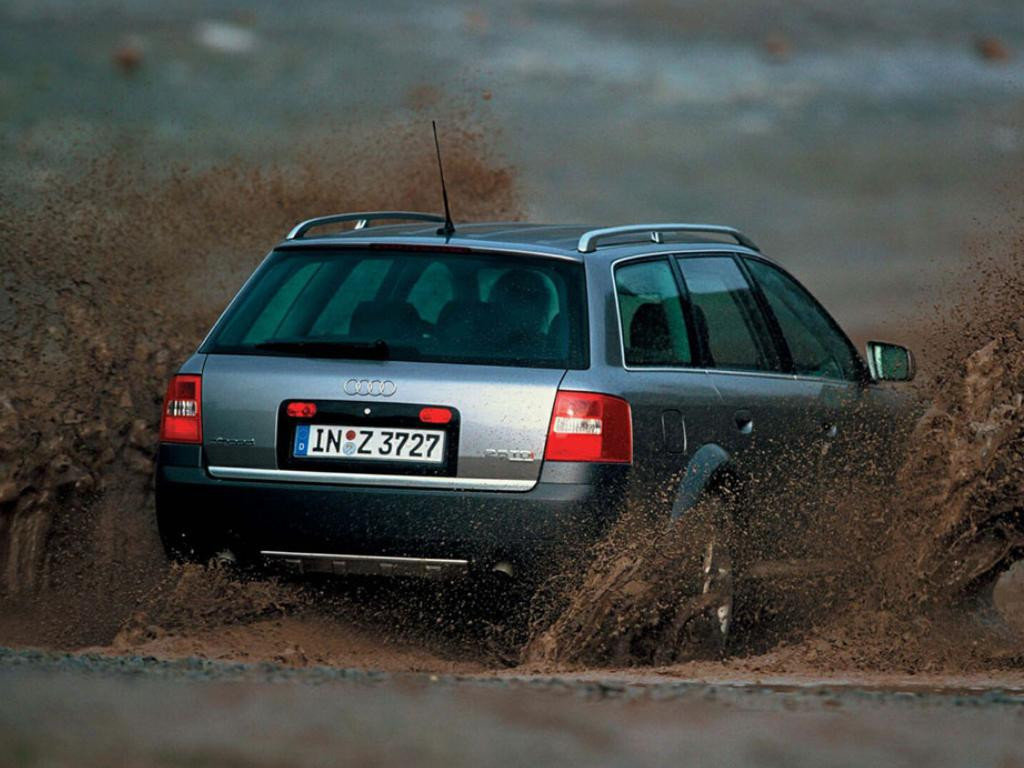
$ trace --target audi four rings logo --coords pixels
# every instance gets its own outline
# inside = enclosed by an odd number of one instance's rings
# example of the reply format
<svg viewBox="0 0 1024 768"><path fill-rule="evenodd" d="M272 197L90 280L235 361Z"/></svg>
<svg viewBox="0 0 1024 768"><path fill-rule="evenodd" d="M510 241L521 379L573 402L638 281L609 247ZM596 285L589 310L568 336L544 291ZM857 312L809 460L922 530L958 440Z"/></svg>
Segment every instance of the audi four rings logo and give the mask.
<svg viewBox="0 0 1024 768"><path fill-rule="evenodd" d="M346 394L353 396L389 397L395 394L397 388L394 382L390 380L377 380L357 379L353 378L346 381L344 385L344 390Z"/></svg>

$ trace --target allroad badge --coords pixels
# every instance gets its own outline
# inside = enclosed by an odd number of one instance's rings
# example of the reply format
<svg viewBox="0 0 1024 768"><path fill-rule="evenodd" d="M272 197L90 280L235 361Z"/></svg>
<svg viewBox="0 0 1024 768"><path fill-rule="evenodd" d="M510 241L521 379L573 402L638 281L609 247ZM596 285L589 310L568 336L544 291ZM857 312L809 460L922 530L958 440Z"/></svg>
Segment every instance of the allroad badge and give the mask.
<svg viewBox="0 0 1024 768"><path fill-rule="evenodd" d="M346 381L344 385L344 390L347 395L354 396L389 397L395 394L397 388L394 382L390 380L380 380L358 379L353 378Z"/></svg>

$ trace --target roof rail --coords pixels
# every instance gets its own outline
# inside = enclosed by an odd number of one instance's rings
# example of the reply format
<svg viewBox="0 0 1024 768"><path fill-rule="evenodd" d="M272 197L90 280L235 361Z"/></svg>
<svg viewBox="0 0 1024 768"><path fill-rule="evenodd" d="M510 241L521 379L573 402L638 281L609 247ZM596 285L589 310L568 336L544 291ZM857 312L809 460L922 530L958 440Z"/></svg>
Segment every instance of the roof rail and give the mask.
<svg viewBox="0 0 1024 768"><path fill-rule="evenodd" d="M731 236L741 245L754 250L760 250L752 240L741 232L731 227L712 225L676 223L665 223L661 224L646 224L630 225L597 229L587 231L580 237L577 248L580 253L590 253L596 251L598 243L601 239L622 235L641 233L649 233L651 240L656 243L661 243L663 233L678 232L710 233Z"/></svg>
<svg viewBox="0 0 1024 768"><path fill-rule="evenodd" d="M290 232L285 239L290 240L301 239L310 229L324 225L350 221L356 221L354 229L362 229L368 226L370 222L384 220L417 221L444 223L446 218L441 215L420 212L398 211L368 211L337 214L313 218L299 223Z"/></svg>

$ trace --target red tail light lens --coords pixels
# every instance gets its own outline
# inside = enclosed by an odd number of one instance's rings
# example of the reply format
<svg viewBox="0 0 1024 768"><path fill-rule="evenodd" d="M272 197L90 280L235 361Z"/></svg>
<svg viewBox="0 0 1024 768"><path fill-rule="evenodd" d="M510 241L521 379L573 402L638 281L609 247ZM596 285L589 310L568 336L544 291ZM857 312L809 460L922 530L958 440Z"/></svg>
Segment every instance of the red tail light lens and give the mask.
<svg viewBox="0 0 1024 768"><path fill-rule="evenodd" d="M201 377L196 375L175 375L169 384L164 403L161 421L160 438L161 442L187 443L198 444L202 442L201 397Z"/></svg>
<svg viewBox="0 0 1024 768"><path fill-rule="evenodd" d="M307 402L292 402L287 405L286 412L289 417L294 418L313 418L317 413L317 407L315 403Z"/></svg>
<svg viewBox="0 0 1024 768"><path fill-rule="evenodd" d="M628 402L617 397L587 392L559 391L556 398L546 446L545 460L557 461L632 463L632 430L631 411Z"/></svg>

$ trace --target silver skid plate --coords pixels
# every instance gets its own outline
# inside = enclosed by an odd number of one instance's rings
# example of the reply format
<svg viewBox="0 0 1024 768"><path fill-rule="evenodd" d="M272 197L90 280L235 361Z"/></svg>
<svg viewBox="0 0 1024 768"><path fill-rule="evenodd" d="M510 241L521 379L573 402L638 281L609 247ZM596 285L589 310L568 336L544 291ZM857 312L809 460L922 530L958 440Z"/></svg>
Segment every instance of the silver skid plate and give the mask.
<svg viewBox="0 0 1024 768"><path fill-rule="evenodd" d="M314 572L340 574L381 575L432 577L451 576L463 573L469 568L469 561L461 559L399 557L271 551L260 551L269 562L283 564L301 572Z"/></svg>

